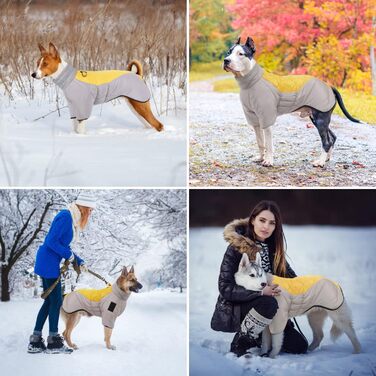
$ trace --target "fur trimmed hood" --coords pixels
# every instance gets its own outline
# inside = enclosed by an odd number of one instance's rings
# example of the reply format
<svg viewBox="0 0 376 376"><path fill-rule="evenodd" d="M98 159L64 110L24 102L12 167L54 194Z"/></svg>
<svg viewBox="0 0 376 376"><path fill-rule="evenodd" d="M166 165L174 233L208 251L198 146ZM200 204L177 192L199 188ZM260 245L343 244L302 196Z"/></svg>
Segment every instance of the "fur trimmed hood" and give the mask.
<svg viewBox="0 0 376 376"><path fill-rule="evenodd" d="M260 247L252 240L246 235L248 226L249 217L247 218L234 220L225 226L223 234L225 241L238 250L241 254L246 253L251 261L255 261L256 253L260 251Z"/></svg>

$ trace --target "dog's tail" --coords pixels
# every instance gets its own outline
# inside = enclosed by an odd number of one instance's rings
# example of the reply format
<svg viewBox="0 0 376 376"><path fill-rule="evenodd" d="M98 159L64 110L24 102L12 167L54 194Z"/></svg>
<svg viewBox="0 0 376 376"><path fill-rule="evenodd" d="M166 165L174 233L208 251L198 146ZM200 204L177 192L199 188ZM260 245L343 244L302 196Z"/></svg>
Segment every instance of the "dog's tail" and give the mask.
<svg viewBox="0 0 376 376"><path fill-rule="evenodd" d="M337 89L333 87L332 88L333 92L336 98L341 109L344 114L350 121L358 123L361 123L361 121L352 117L346 109L341 96Z"/></svg>
<svg viewBox="0 0 376 376"><path fill-rule="evenodd" d="M133 60L128 64L127 69L127 70L132 71L132 67L135 66L136 66L137 70L136 74L137 74L142 77L143 77L143 69L141 63L137 60Z"/></svg>

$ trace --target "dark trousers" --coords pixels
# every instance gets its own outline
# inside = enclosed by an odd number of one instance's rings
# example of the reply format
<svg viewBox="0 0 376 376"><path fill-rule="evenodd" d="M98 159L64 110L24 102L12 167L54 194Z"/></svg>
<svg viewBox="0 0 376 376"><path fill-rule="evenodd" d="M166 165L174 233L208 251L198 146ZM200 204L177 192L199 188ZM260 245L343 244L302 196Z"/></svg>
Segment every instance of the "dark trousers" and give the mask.
<svg viewBox="0 0 376 376"><path fill-rule="evenodd" d="M34 331L42 332L43 327L46 321L47 317L49 318L49 329L50 333L58 333L58 325L60 310L62 303L62 291L61 282L59 282L45 300L42 306L39 311L36 321ZM42 282L44 291L50 287L54 283L56 279L50 279L42 278Z"/></svg>
<svg viewBox="0 0 376 376"><path fill-rule="evenodd" d="M298 354L305 353L308 348L308 343L304 336L294 328L293 321L289 320L284 331L284 338L282 347L282 351L289 353ZM253 308L261 315L266 318L272 319L276 313L278 308L278 304L275 298L270 296L260 296L252 301L248 303L248 302L241 305L241 322L248 312Z"/></svg>

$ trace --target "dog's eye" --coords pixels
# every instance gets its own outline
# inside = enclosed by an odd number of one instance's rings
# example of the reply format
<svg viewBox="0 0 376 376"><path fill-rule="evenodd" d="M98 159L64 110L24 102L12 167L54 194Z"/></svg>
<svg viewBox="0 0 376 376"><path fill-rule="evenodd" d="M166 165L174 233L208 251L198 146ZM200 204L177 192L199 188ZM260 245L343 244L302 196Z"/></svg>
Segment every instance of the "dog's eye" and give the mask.
<svg viewBox="0 0 376 376"><path fill-rule="evenodd" d="M246 54L239 52L238 55L240 56L244 56Z"/></svg>
<svg viewBox="0 0 376 376"><path fill-rule="evenodd" d="M250 277L253 277L251 278L255 277L255 274L251 273L253 274L250 274Z"/></svg>

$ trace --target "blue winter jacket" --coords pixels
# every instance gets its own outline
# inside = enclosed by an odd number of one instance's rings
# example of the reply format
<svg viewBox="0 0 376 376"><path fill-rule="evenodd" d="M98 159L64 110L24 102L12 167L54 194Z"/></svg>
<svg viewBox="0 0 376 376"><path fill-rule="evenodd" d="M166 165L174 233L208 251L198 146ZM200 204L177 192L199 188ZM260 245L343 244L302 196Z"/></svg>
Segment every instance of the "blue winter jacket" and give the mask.
<svg viewBox="0 0 376 376"><path fill-rule="evenodd" d="M73 238L72 217L70 211L65 208L56 215L51 225L48 233L43 244L39 248L36 257L35 267L34 269L35 273L44 278L58 278L60 271L60 263L62 259L69 259L73 253L77 262L80 266L84 261L72 252L70 245Z"/></svg>

